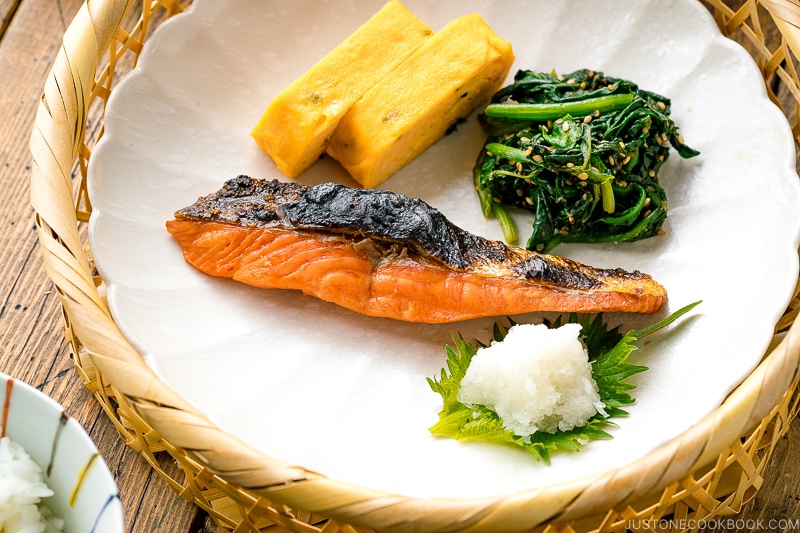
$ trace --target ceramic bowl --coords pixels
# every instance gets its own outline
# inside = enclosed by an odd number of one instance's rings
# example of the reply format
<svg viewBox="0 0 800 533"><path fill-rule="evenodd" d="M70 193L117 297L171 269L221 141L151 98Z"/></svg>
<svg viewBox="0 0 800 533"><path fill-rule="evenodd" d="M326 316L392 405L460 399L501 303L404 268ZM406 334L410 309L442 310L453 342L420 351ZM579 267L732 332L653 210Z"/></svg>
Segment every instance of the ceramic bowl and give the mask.
<svg viewBox="0 0 800 533"><path fill-rule="evenodd" d="M21 445L42 470L46 482L55 495L43 500L56 516L64 520L64 533L122 533L124 529L122 506L118 496L118 489L113 477L93 442L79 423L65 412L62 406L45 394L23 382L0 373L0 436L5 436Z"/></svg>

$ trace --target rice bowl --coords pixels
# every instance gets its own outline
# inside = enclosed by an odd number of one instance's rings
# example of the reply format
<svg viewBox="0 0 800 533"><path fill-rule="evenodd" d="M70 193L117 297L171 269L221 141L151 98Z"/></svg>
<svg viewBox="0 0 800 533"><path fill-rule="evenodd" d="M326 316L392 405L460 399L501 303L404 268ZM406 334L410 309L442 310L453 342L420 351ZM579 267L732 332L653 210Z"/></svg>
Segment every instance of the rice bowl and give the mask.
<svg viewBox="0 0 800 533"><path fill-rule="evenodd" d="M122 508L115 480L91 439L78 422L69 416L59 404L50 397L25 383L0 372L0 471L11 465L17 479L9 485L17 491L18 498L13 497L4 502L3 483L0 483L0 530L3 530L5 516L26 501L41 499L35 506L40 512L34 513L29 507L14 526L32 526L31 531L78 533L122 533L124 529ZM47 521L57 525L41 530L42 514ZM37 483L34 463L40 472L42 483ZM58 528L58 520L63 520L63 529ZM1 482L10 483L5 475Z"/></svg>

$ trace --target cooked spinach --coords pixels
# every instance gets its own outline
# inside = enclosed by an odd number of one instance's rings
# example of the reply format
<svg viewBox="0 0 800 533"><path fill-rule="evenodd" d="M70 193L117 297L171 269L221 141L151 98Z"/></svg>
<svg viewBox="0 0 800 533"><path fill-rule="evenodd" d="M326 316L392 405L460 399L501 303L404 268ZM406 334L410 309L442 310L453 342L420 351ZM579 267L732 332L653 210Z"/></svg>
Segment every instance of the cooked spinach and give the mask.
<svg viewBox="0 0 800 533"><path fill-rule="evenodd" d="M509 242L516 240L516 228L506 209L509 205L533 211L533 231L526 248L546 252L563 242L608 242L633 241L658 234L667 215L667 198L658 180L659 170L669 156L671 146L684 158L694 157L699 153L686 145L670 115L670 99L644 90L631 81L604 76L602 72L583 69L561 76L522 70L516 73L514 82L496 93L479 120L489 136L474 167L474 178L484 215L497 217Z"/></svg>

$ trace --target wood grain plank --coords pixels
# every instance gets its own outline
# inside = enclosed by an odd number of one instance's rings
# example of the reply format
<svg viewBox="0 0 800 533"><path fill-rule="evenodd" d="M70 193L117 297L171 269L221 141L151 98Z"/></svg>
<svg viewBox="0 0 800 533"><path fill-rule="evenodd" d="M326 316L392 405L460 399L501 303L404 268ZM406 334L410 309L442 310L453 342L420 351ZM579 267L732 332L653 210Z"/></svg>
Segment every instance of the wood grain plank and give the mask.
<svg viewBox="0 0 800 533"><path fill-rule="evenodd" d="M67 412L87 429L116 478L125 515L127 533L188 533L197 530L207 517L196 506L180 498L150 467L137 453L123 445L116 430L87 390L74 370L64 339L60 304L43 266L33 221L33 210L29 203L30 156L28 141L45 78L60 46L64 31L81 4L80 0L26 0L22 2L2 0L0 4L0 20L9 21L0 36L0 195L0 242L3 248L0 269L0 370L40 389L61 403ZM162 467L177 477L182 474L165 453Z"/></svg>
<svg viewBox="0 0 800 533"><path fill-rule="evenodd" d="M10 22L13 16L21 2L21 0L0 0L0 37L1 39Z"/></svg>

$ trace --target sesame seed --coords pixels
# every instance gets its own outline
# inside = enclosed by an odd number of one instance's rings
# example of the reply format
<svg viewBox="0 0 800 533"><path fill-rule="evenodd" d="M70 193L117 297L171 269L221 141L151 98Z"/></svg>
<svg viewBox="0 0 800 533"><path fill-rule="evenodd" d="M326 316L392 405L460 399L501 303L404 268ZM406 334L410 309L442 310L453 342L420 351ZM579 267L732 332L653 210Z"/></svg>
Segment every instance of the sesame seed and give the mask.
<svg viewBox="0 0 800 533"><path fill-rule="evenodd" d="M581 180L587 180L589 176L588 173L584 172L582 172L577 175L577 177Z"/></svg>
<svg viewBox="0 0 800 533"><path fill-rule="evenodd" d="M518 196L523 196L524 192L522 189L516 189L516 191L515 191Z"/></svg>
<svg viewBox="0 0 800 533"><path fill-rule="evenodd" d="M579 86L579 87L581 90L585 90L587 86L586 82L584 80Z"/></svg>
<svg viewBox="0 0 800 533"><path fill-rule="evenodd" d="M526 197L525 200L527 204L532 205L533 205L534 201L532 198L528 197Z"/></svg>
<svg viewBox="0 0 800 533"><path fill-rule="evenodd" d="M648 174L650 177L654 177L655 175L655 171L653 169L649 169L651 170L648 170Z"/></svg>
<svg viewBox="0 0 800 533"><path fill-rule="evenodd" d="M657 107L662 111L666 109L666 105L664 102L660 101L657 102Z"/></svg>
<svg viewBox="0 0 800 533"><path fill-rule="evenodd" d="M677 137L678 143L680 144L684 144L684 137L683 139L682 135L678 134Z"/></svg>
<svg viewBox="0 0 800 533"><path fill-rule="evenodd" d="M592 119L592 117L591 115L587 115L583 120L583 123L586 124L590 123Z"/></svg>
<svg viewBox="0 0 800 533"><path fill-rule="evenodd" d="M533 150L532 147L528 147L525 152L525 156L528 157L530 156Z"/></svg>
<svg viewBox="0 0 800 533"><path fill-rule="evenodd" d="M569 161L566 165L567 168L573 168L575 166L574 163L570 162Z"/></svg>
<svg viewBox="0 0 800 533"><path fill-rule="evenodd" d="M569 84L573 84L576 83L577 80L575 78L571 78L565 83Z"/></svg>
<svg viewBox="0 0 800 533"><path fill-rule="evenodd" d="M565 132L569 131L570 127L570 123L568 122L564 122L562 126L562 130Z"/></svg>
<svg viewBox="0 0 800 533"><path fill-rule="evenodd" d="M522 163L520 162L516 162L515 166L518 172L522 173Z"/></svg>
<svg viewBox="0 0 800 533"><path fill-rule="evenodd" d="M537 154L535 155L534 155L532 159L536 162L541 162L543 161L543 157L541 155Z"/></svg>
<svg viewBox="0 0 800 533"><path fill-rule="evenodd" d="M609 84L608 86L608 90L610 91L614 91L616 87L613 84Z"/></svg>
<svg viewBox="0 0 800 533"><path fill-rule="evenodd" d="M645 200L644 204L645 206L649 206L651 202L651 198L649 197L648 196Z"/></svg>
<svg viewBox="0 0 800 533"><path fill-rule="evenodd" d="M594 109L593 116L596 118L600 116L600 112L599 109L596 109L595 111Z"/></svg>
<svg viewBox="0 0 800 533"><path fill-rule="evenodd" d="M615 166L615 161L613 155L609 155L608 159L609 163L611 166Z"/></svg>

